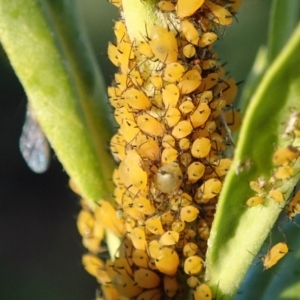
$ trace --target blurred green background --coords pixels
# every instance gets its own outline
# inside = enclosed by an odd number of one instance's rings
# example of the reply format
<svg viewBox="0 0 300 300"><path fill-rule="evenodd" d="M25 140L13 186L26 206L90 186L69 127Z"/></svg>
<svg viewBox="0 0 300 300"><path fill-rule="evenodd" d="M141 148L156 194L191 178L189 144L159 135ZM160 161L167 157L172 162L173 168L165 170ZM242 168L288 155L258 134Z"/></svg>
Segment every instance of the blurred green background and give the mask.
<svg viewBox="0 0 300 300"><path fill-rule="evenodd" d="M0 299L11 300L23 299L38 300L90 300L95 298L96 283L94 279L85 272L81 264L81 256L85 251L76 227L76 216L80 209L78 197L71 192L68 187L68 177L53 153L50 169L44 174L38 175L33 173L28 169L19 152L18 143L24 119L26 104L26 96L5 55L1 51L0 68L0 209ZM227 62L227 69L238 82L246 79L259 47L266 43L271 0L244 0L233 26L227 29L221 41L217 42L216 47L222 62ZM104 0L78 1L89 35L107 84L111 83L115 69L107 58L106 51L108 41L114 40L113 33L114 20L118 19L118 10L112 5ZM98 99L103 101L107 99Z"/></svg>

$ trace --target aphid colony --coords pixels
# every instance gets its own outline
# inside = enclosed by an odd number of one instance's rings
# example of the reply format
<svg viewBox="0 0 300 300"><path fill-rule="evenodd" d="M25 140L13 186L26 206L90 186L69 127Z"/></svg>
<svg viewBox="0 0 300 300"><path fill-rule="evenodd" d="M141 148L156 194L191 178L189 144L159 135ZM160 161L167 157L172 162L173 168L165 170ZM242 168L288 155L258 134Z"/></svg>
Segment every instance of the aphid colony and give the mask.
<svg viewBox="0 0 300 300"><path fill-rule="evenodd" d="M205 267L204 262L210 230L223 180L231 164L231 159L225 156L229 132L225 117L232 117L233 111L228 109L236 96L237 86L233 78L226 78L224 68L220 66L212 47L221 25L230 25L240 1L179 0L175 1L159 1L156 5L157 11L162 14L167 26L155 25L148 29L143 41L130 40L123 20L115 23L116 44L109 43L108 55L113 64L120 68L115 77L115 84L108 88L109 100L115 110L114 117L120 128L111 140L110 147L115 159L119 164L113 175L113 180L116 187L114 193L116 207L104 200L99 200L93 215L86 207L78 216L78 225L84 244L90 252L83 257L83 263L88 272L96 277L101 286L104 299L114 300L123 297L141 300L181 299L182 293L182 277L193 290L194 299L212 299L211 289L200 279ZM114 260L103 262L97 255L105 229L122 238L122 243ZM122 9L122 2L118 0L114 4Z"/></svg>
<svg viewBox="0 0 300 300"><path fill-rule="evenodd" d="M252 207L264 204L267 196L275 202L279 204L284 203L286 200L284 196L285 192L284 190L284 185L291 177L295 175L295 165L300 155L299 143L300 131L300 112L293 112L289 119L284 132L284 136L287 140L288 144L286 146L276 149L273 155L273 162L274 168L272 176L268 179L262 177L249 183L251 189L256 193L255 196L249 198L246 203L248 207ZM286 209L288 217L291 219L300 213L300 198L297 193L291 200L286 203L287 208ZM281 206L284 208L285 205Z"/></svg>

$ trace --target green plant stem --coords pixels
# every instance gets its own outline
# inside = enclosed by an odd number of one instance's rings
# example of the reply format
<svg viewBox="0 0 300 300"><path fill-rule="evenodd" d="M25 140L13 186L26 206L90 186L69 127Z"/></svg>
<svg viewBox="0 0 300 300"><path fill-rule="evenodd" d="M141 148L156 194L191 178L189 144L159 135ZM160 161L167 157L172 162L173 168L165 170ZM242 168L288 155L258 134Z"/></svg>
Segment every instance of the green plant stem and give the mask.
<svg viewBox="0 0 300 300"><path fill-rule="evenodd" d="M112 121L108 118L110 114L107 104L105 87L101 76L76 10L76 2L72 0L0 0L0 39L13 67L23 86L40 123L56 154L67 172L81 192L83 197L90 201L91 205L100 198L109 199L114 186L110 180L114 165L113 161L106 146L112 134Z"/></svg>

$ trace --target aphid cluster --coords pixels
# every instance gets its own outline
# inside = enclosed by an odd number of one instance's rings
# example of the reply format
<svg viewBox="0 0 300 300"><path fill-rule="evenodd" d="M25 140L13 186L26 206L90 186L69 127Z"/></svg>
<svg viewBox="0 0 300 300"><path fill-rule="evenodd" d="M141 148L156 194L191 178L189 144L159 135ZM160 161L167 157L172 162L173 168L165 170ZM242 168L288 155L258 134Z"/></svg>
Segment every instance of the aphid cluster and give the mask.
<svg viewBox="0 0 300 300"><path fill-rule="evenodd" d="M291 115L283 135L288 138L288 142L287 146L279 148L273 153L273 157L272 159L274 167L272 176L268 179L260 177L256 180L249 183L250 187L256 194L248 199L246 203L248 207L252 207L264 204L267 196L275 202L280 204L285 200L283 188L285 183L293 176L295 175L295 164L300 155L299 143L300 117L300 113L296 112ZM292 200L287 202L287 214L290 219L294 218L296 214L300 214L300 198L296 196L292 198Z"/></svg>
<svg viewBox="0 0 300 300"><path fill-rule="evenodd" d="M104 299L120 299L121 296L140 300L181 298L182 290L179 280L185 277L194 294L195 300L212 299L210 288L200 279L205 267L204 262L210 230L223 180L231 164L231 159L226 156L227 145L230 141L226 118L232 116L231 105L237 93L237 86L233 78L226 78L223 66L219 65L217 57L212 48L213 41L217 40L220 27L230 25L241 1L178 0L180 1L157 1L157 12L162 15L167 26L155 25L148 29L143 41L131 40L122 19L115 23L116 44L109 43L108 55L113 64L120 68L115 76L114 85L108 88L109 100L115 110L114 117L120 128L111 140L110 147L115 159L119 164L113 175L115 186L114 197L117 204L116 208L106 201L100 199L93 215L87 209L81 212L78 219L78 226L85 245L92 253L84 255L83 262L88 272L96 277L101 286ZM104 228L123 238L122 244L114 261L103 262L97 255ZM114 4L122 9L122 2L118 0Z"/></svg>

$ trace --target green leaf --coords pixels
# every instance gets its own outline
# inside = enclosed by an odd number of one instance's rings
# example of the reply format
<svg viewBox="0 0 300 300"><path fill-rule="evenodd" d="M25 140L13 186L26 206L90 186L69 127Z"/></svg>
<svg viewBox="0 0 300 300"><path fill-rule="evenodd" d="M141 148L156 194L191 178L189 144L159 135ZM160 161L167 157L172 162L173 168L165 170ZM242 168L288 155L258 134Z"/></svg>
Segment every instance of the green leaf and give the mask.
<svg viewBox="0 0 300 300"><path fill-rule="evenodd" d="M290 0L286 1L280 0L273 0L271 13L270 17L268 45L268 60L271 64L275 58L281 51L287 42L291 35L294 29L299 21L300 15L300 0Z"/></svg>
<svg viewBox="0 0 300 300"><path fill-rule="evenodd" d="M76 2L72 0L0 0L0 39L13 67L23 86L41 125L64 168L73 180L85 198L92 201L109 197L113 188L110 178L114 167L114 163L106 147L112 133L113 124L110 118L111 114L108 109L106 93L101 73L100 73L76 9Z"/></svg>
<svg viewBox="0 0 300 300"><path fill-rule="evenodd" d="M225 299L232 299L235 294L253 259L264 241L282 209L279 205L267 198L265 206L258 206L250 209L245 207L248 198L255 195L249 186L249 182L263 176L268 180L271 176L272 168L272 156L276 148L287 144L289 139L283 138L284 126L288 120L292 110L300 111L300 69L296 67L300 64L299 48L300 44L300 26L298 26L292 37L267 71L251 100L241 129L232 167L227 176L220 198L208 245L206 277L214 291L218 290L219 297L225 294ZM298 180L300 164L298 160L294 167L296 175L281 186L285 194L286 199Z"/></svg>

